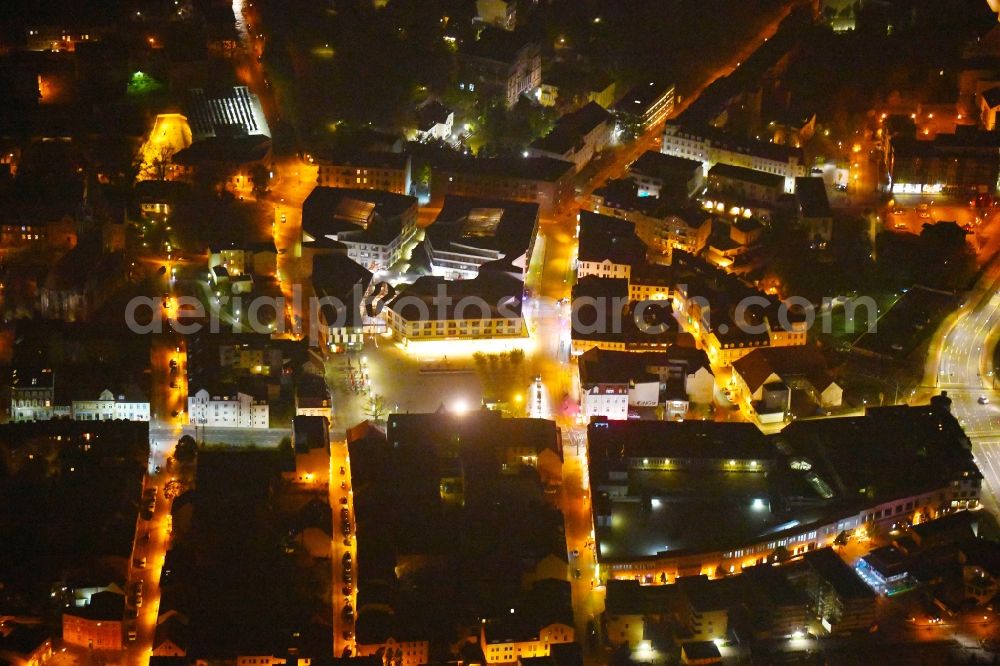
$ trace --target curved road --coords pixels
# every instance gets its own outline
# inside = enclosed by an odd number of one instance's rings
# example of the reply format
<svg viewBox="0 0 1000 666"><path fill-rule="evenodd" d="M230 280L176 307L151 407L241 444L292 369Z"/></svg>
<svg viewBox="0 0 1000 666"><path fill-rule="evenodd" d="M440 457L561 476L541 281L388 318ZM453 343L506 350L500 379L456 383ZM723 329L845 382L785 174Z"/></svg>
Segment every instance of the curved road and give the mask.
<svg viewBox="0 0 1000 666"><path fill-rule="evenodd" d="M986 480L983 502L987 508L995 512L1000 506L1000 407L1000 386L993 363L993 354L1000 331L1000 262L993 261L959 310L942 330L931 350L925 376L925 387L935 393L945 390L953 401L952 411L972 441L974 456ZM915 396L913 404L926 404L927 393ZM989 401L986 405L979 402L984 398Z"/></svg>

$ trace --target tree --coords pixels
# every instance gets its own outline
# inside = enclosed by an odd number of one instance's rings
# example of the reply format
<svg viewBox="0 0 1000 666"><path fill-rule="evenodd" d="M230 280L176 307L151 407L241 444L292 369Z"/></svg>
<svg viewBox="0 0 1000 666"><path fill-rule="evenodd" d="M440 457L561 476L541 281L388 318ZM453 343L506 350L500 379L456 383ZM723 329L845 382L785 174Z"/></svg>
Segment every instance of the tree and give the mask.
<svg viewBox="0 0 1000 666"><path fill-rule="evenodd" d="M384 397L380 394L375 394L370 397L368 404L366 407L365 414L375 421L382 421L387 411L387 404Z"/></svg>
<svg viewBox="0 0 1000 666"><path fill-rule="evenodd" d="M249 176L252 186L252 190L255 196L260 197L267 193L271 179L271 171L264 164L255 164L251 167Z"/></svg>
<svg viewBox="0 0 1000 666"><path fill-rule="evenodd" d="M774 561L779 562L785 562L790 558L790 554L788 550L785 546L778 546L772 553Z"/></svg>
<svg viewBox="0 0 1000 666"><path fill-rule="evenodd" d="M149 164L145 165L144 172L153 179L161 181L166 180L167 174L172 163L172 158L174 154L174 149L168 145L162 145L155 152L151 158Z"/></svg>
<svg viewBox="0 0 1000 666"><path fill-rule="evenodd" d="M189 435L183 435L178 441L175 447L174 458L181 463L189 463L194 461L197 455L198 448L197 443L194 438Z"/></svg>
<svg viewBox="0 0 1000 666"><path fill-rule="evenodd" d="M834 545L841 547L846 546L849 541L849 534L845 531L841 531L837 536L834 541Z"/></svg>
<svg viewBox="0 0 1000 666"><path fill-rule="evenodd" d="M293 449L291 439L289 436L284 436L280 441L277 448L279 453L283 456L291 456Z"/></svg>

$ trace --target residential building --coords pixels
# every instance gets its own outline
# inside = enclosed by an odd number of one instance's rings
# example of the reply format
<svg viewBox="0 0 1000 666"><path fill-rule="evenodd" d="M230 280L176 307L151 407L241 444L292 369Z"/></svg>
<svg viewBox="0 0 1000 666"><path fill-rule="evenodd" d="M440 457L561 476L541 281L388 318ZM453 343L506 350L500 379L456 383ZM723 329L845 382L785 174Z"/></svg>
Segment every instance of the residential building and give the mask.
<svg viewBox="0 0 1000 666"><path fill-rule="evenodd" d="M526 41L517 33L487 26L480 33L477 39L459 47L459 88L476 93L482 100L495 97L502 100L508 108L513 107L521 95L533 95L541 82L541 53L538 42Z"/></svg>
<svg viewBox="0 0 1000 666"><path fill-rule="evenodd" d="M673 345L663 352L632 353L621 351L611 351L595 347L583 353L578 359L581 393L581 417L587 422L598 416L613 420L629 419L631 409L664 406L663 417L669 419L683 419L692 403L710 404L714 388L714 376L704 351Z"/></svg>
<svg viewBox="0 0 1000 666"><path fill-rule="evenodd" d="M734 400L745 404L751 413L763 419L768 410L764 402L764 394L767 384L781 383L793 390L803 393L818 410L830 410L841 406L843 390L831 377L821 352L814 346L804 345L784 348L758 348L733 362L731 385ZM779 412L781 420L786 416L787 406Z"/></svg>
<svg viewBox="0 0 1000 666"><path fill-rule="evenodd" d="M12 249L23 247L50 247L56 249L67 250L73 248L77 242L77 223L75 217L61 206L42 207L30 206L11 206L0 213L0 247Z"/></svg>
<svg viewBox="0 0 1000 666"><path fill-rule="evenodd" d="M295 384L295 416L313 416L326 418L329 422L333 422L333 410L331 396L324 377L310 374L303 374Z"/></svg>
<svg viewBox="0 0 1000 666"><path fill-rule="evenodd" d="M389 329L404 345L425 340L469 340L503 338L523 338L527 333L522 315L523 282L507 273L496 271L483 271L473 279L449 281L437 276L423 276L388 302L383 311Z"/></svg>
<svg viewBox="0 0 1000 666"><path fill-rule="evenodd" d="M74 399L71 404L71 414L73 419L84 421L109 420L150 421L150 405L148 395L133 386L127 386L117 392L106 388L94 398L86 399Z"/></svg>
<svg viewBox="0 0 1000 666"><path fill-rule="evenodd" d="M796 179L796 198L799 216L799 223L806 231L813 246L817 248L824 248L832 238L833 226L833 217L828 198L825 184L821 177L804 177ZM1000 160L1000 152L997 159Z"/></svg>
<svg viewBox="0 0 1000 666"><path fill-rule="evenodd" d="M12 372L11 387L11 420L16 422L38 420L48 420L54 415L55 395L55 383L53 370L49 368L36 369L28 368L14 368Z"/></svg>
<svg viewBox="0 0 1000 666"><path fill-rule="evenodd" d="M885 529L907 525L917 514L930 517L977 506L982 477L965 444L965 434L951 414L936 407L893 407L870 409L860 417L792 421L777 434L764 436L754 424L594 419L587 430L598 562L609 579L636 579L645 584L666 583L685 576L736 573L757 565L771 564L782 550L792 559L831 545L838 535L873 523ZM834 610L821 606L819 615L832 624L868 628L858 609ZM713 489L712 500L687 501L693 488ZM843 565L870 597L875 595L850 569ZM872 489L867 496L856 492L861 487ZM815 600L820 589L817 585L811 595Z"/></svg>
<svg viewBox="0 0 1000 666"><path fill-rule="evenodd" d="M12 666L43 666L53 656L52 638L47 629L40 626L34 626L7 620L0 629L0 658Z"/></svg>
<svg viewBox="0 0 1000 666"><path fill-rule="evenodd" d="M579 221L579 248L576 269L577 279L592 275L599 277L628 279L633 266L646 262L646 246L637 236L634 224L628 221L587 211L581 211Z"/></svg>
<svg viewBox="0 0 1000 666"><path fill-rule="evenodd" d="M234 387L227 387L209 391L206 387L191 391L188 398L188 420L190 424L207 427L265 429L269 427L269 410L267 400Z"/></svg>
<svg viewBox="0 0 1000 666"><path fill-rule="evenodd" d="M691 126L672 121L666 124L660 151L668 155L701 161L706 171L710 171L718 163L733 165L784 177L784 192L794 193L795 178L807 175L802 149L741 138L711 126Z"/></svg>
<svg viewBox="0 0 1000 666"><path fill-rule="evenodd" d="M415 197L379 190L356 188L334 188L317 186L302 204L302 241L306 243L323 238L341 243L346 247L348 257L372 272L387 270L404 258L404 254L416 233L417 201Z"/></svg>
<svg viewBox="0 0 1000 666"><path fill-rule="evenodd" d="M770 205L774 205L785 192L785 180L782 175L724 163L718 163L709 168L707 181L709 193L734 196L743 201L751 203L762 203Z"/></svg>
<svg viewBox="0 0 1000 666"><path fill-rule="evenodd" d="M603 151L610 142L612 130L611 115L602 106L595 102L590 102L577 110L566 114L559 118L551 132L531 143L528 149L529 156L548 157L573 162L578 172L584 168L595 156Z"/></svg>
<svg viewBox="0 0 1000 666"><path fill-rule="evenodd" d="M227 174L226 186L237 192L251 193L255 185L256 173L263 168L269 175L273 169L273 153L271 139L263 134L231 135L226 134L199 140L173 154L171 158L171 175L192 181L198 171L206 171L211 174Z"/></svg>
<svg viewBox="0 0 1000 666"><path fill-rule="evenodd" d="M823 548L805 554L804 559L807 566L804 589L814 607L816 616L829 633L840 633L869 630L876 624L876 594L837 554L832 548Z"/></svg>
<svg viewBox="0 0 1000 666"><path fill-rule="evenodd" d="M317 256L314 260L312 279L313 290L317 298L317 315L323 347L331 351L339 352L363 348L366 320L375 314L371 307L375 296L372 272L341 253L324 256Z"/></svg>
<svg viewBox="0 0 1000 666"><path fill-rule="evenodd" d="M544 70L538 96L539 103L543 106L550 107L557 106L570 109L589 102L595 102L606 109L611 109L617 98L615 97L616 85L614 79L605 73L584 71L558 63L552 67ZM571 97L569 93L582 87L586 88L587 92L584 98Z"/></svg>
<svg viewBox="0 0 1000 666"><path fill-rule="evenodd" d="M663 202L679 205L684 205L692 197L702 189L704 182L704 173L701 161L677 157L654 151L647 151L629 166L629 175L638 187L638 197L658 197Z"/></svg>
<svg viewBox="0 0 1000 666"><path fill-rule="evenodd" d="M968 193L972 191L995 192L1000 171L1000 135L970 126L959 125L952 134L939 133L932 140L923 140L902 136L888 141L888 166L892 193L936 194L942 192Z"/></svg>
<svg viewBox="0 0 1000 666"><path fill-rule="evenodd" d="M506 30L514 30L516 26L516 7L517 3L513 0L476 0L476 19L480 22L492 26Z"/></svg>
<svg viewBox="0 0 1000 666"><path fill-rule="evenodd" d="M538 236L539 204L452 195L444 198L441 210L433 224L425 229L424 247L429 258L432 274L451 279L468 279L476 277L484 265L503 266L504 270L524 276L532 260L535 240Z"/></svg>
<svg viewBox="0 0 1000 666"><path fill-rule="evenodd" d="M409 155L396 152L366 151L351 151L336 151L315 157L315 161L318 166L317 184L324 187L352 189L380 190L402 195L412 194L411 159Z"/></svg>
<svg viewBox="0 0 1000 666"><path fill-rule="evenodd" d="M732 601L720 593L718 586L711 583L706 576L681 577L677 582L683 600L682 604L681 620L687 632L685 638L695 641L709 641L724 640L727 634L729 617L729 606Z"/></svg>
<svg viewBox="0 0 1000 666"><path fill-rule="evenodd" d="M277 251L273 240L259 242L232 242L210 246L208 268L211 269L217 266L225 267L229 276L234 277L247 274L256 275L268 275L272 276L276 274Z"/></svg>
<svg viewBox="0 0 1000 666"><path fill-rule="evenodd" d="M571 331L571 350L574 355L579 355L595 347L603 350L636 352L647 351L663 351L680 339L677 321L674 317L671 302L667 300L655 299L635 303L629 299L629 281L624 278L612 278L589 275L578 279L573 289L573 325Z"/></svg>
<svg viewBox="0 0 1000 666"><path fill-rule="evenodd" d="M1000 86L995 86L982 90L977 96L977 100L979 107L981 125L987 131L992 131L997 127L996 119L998 110L1000 110Z"/></svg>
<svg viewBox="0 0 1000 666"><path fill-rule="evenodd" d="M650 81L636 85L618 100L612 109L618 120L619 127L628 126L636 128L640 134L652 128L672 114L675 102L675 88L673 84L667 84Z"/></svg>
<svg viewBox="0 0 1000 666"><path fill-rule="evenodd" d="M666 255L668 259L674 249L680 249L692 254L700 253L708 239L712 224L712 212L697 206L673 206L657 197L639 196L638 186L632 179L611 180L606 186L594 191L591 197L594 212L627 220L635 224L637 236L653 251Z"/></svg>
<svg viewBox="0 0 1000 666"><path fill-rule="evenodd" d="M63 641L68 644L95 650L121 650L123 646L123 617L125 608L124 595L119 592L103 591L91 595L89 603L81 607L71 607L62 611L62 625Z"/></svg>
<svg viewBox="0 0 1000 666"><path fill-rule="evenodd" d="M315 484L319 487L326 487L330 479L330 452L329 421L323 416L294 416L292 423L292 440L295 462L295 469L291 474L295 483L310 485Z"/></svg>
<svg viewBox="0 0 1000 666"><path fill-rule="evenodd" d="M571 204L575 194L573 178L575 174L575 166L572 162L548 157L486 158L461 157L444 160L432 166L431 203L438 206L449 195L458 195L537 203L542 214L548 215L563 207Z"/></svg>
<svg viewBox="0 0 1000 666"><path fill-rule="evenodd" d="M416 131L414 137L417 141L425 142L430 141L438 141L447 142L453 139L454 112L436 100L430 100L416 109Z"/></svg>

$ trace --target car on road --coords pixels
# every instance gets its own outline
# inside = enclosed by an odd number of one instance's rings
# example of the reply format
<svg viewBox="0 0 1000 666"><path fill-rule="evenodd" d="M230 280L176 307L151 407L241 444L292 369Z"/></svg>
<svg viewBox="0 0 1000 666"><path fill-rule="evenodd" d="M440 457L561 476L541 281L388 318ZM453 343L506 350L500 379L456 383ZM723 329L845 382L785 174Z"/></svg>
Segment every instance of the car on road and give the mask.
<svg viewBox="0 0 1000 666"><path fill-rule="evenodd" d="M147 563L146 557L134 558L134 567L142 569L146 567L146 561Z"/></svg>
<svg viewBox="0 0 1000 666"><path fill-rule="evenodd" d="M573 549L575 550L571 551L571 555L574 559L575 558L579 557L580 553L578 549Z"/></svg>
<svg viewBox="0 0 1000 666"><path fill-rule="evenodd" d="M347 505L348 503L348 499L346 496L340 498L340 504L343 505Z"/></svg>
<svg viewBox="0 0 1000 666"><path fill-rule="evenodd" d="M351 544L351 539L349 535L345 537L343 542L345 546L350 546Z"/></svg>
<svg viewBox="0 0 1000 666"><path fill-rule="evenodd" d="M353 633L352 631L348 629L343 631L342 635L345 640L351 640L353 637ZM348 650L350 649L348 648L344 648Z"/></svg>
<svg viewBox="0 0 1000 666"><path fill-rule="evenodd" d="M984 405L989 404L989 398L984 395L980 395L977 401L980 404Z"/></svg>
<svg viewBox="0 0 1000 666"><path fill-rule="evenodd" d="M894 224L894 228L898 230L904 229L908 229L908 224L905 222L897 222Z"/></svg>
<svg viewBox="0 0 1000 666"><path fill-rule="evenodd" d="M127 639L130 643L136 641L137 637L137 633L135 628L130 628L127 632Z"/></svg>
<svg viewBox="0 0 1000 666"><path fill-rule="evenodd" d="M352 593L352 587L349 585L344 585L342 589L342 592L345 597L349 597Z"/></svg>
<svg viewBox="0 0 1000 666"><path fill-rule="evenodd" d="M919 217L922 219L929 219L931 216L929 212L924 211L919 213Z"/></svg>
<svg viewBox="0 0 1000 666"><path fill-rule="evenodd" d="M348 565L350 564L352 560L352 556L350 552L348 551L343 554L342 561L343 564Z"/></svg>
<svg viewBox="0 0 1000 666"><path fill-rule="evenodd" d="M341 475L345 475L346 471L344 466L339 467L339 471Z"/></svg>
<svg viewBox="0 0 1000 666"><path fill-rule="evenodd" d="M894 208L892 212L895 215L900 215L905 214L906 210L903 208Z"/></svg>
<svg viewBox="0 0 1000 666"><path fill-rule="evenodd" d="M575 568L573 574L575 579L580 579L582 575L581 571L579 568Z"/></svg>

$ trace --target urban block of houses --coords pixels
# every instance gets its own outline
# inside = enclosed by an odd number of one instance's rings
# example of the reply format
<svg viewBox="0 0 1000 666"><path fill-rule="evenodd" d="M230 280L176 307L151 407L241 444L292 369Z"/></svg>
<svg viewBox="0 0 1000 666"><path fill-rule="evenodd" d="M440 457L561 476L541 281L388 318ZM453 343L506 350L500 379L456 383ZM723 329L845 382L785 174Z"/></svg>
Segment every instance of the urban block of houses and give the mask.
<svg viewBox="0 0 1000 666"><path fill-rule="evenodd" d="M577 172L583 169L593 158L604 150L610 142L613 128L611 114L596 102L589 102L578 110L566 114L559 118L551 132L531 143L528 149L528 155L553 158L573 162Z"/></svg>
<svg viewBox="0 0 1000 666"><path fill-rule="evenodd" d="M542 214L549 214L571 203L575 195L573 179L576 171L574 163L565 160L548 157L508 157L486 158L456 157L440 160L432 165L431 194L431 204L440 205L448 195L457 195L537 203Z"/></svg>
<svg viewBox="0 0 1000 666"><path fill-rule="evenodd" d="M198 388L193 386L188 398L188 422L193 425L215 428L265 429L270 427L268 401L259 392L248 387L244 389L234 386L209 389L204 387Z"/></svg>
<svg viewBox="0 0 1000 666"><path fill-rule="evenodd" d="M703 349L707 352L713 366L726 366L757 348L806 345L807 335L804 317L793 308L785 306L775 297L768 296L747 284L741 279L701 259L680 251L674 251L672 267L675 271L676 290L672 293L674 305ZM736 303L751 296L768 305L757 308L747 308L740 321L736 321Z"/></svg>
<svg viewBox="0 0 1000 666"><path fill-rule="evenodd" d="M375 189L318 187L314 188L302 205L302 241L306 243L322 238L342 243L346 248L348 257L372 272L387 270L404 259L404 252L416 234L417 201L415 197Z"/></svg>
<svg viewBox="0 0 1000 666"><path fill-rule="evenodd" d="M612 110L617 117L619 127L628 125L638 128L640 132L644 132L652 128L672 114L675 102L675 86L671 84L660 83L655 81L649 81L636 85L623 95L614 105Z"/></svg>
<svg viewBox="0 0 1000 666"><path fill-rule="evenodd" d="M573 289L573 321L571 333L571 352L577 356L593 348L604 350L636 352L647 351L662 351L681 340L693 347L694 343L689 336L679 333L679 325L674 317L671 301L659 298L637 301L630 298L629 281L624 278L604 278L591 275L579 279Z"/></svg>
<svg viewBox="0 0 1000 666"><path fill-rule="evenodd" d="M692 126L672 121L666 123L660 151L668 155L701 161L707 173L718 163L729 164L784 177L784 192L794 193L795 179L806 175L806 167L801 149L788 146L741 138L710 125Z"/></svg>
<svg viewBox="0 0 1000 666"><path fill-rule="evenodd" d="M678 157L655 151L645 151L629 168L629 175L638 188L638 197L657 197L663 202L683 207L704 186L704 171L701 161Z"/></svg>
<svg viewBox="0 0 1000 666"><path fill-rule="evenodd" d="M758 267L764 260L760 252L760 241L763 234L763 225L755 218L738 215L734 217L715 216L712 221L712 229L708 239L704 253L706 260L732 273L743 275Z"/></svg>
<svg viewBox="0 0 1000 666"><path fill-rule="evenodd" d="M691 403L706 404L713 402L714 376L705 353L700 350L673 345L664 352L633 353L591 348L578 358L581 392L581 417L587 421L594 417L604 417L610 420L626 420L636 409L664 407L663 419L682 420L688 412Z"/></svg>
<svg viewBox="0 0 1000 666"><path fill-rule="evenodd" d="M964 432L950 413L937 407L888 407L869 409L863 417L792 421L779 434L764 436L754 424L735 423L593 420L588 429L591 483L598 559L609 579L636 579L645 584L668 583L679 577L741 571L785 556L793 558L830 546L838 536L873 524L887 529L977 506L982 477L972 458ZM818 614L834 626L848 620L822 608ZM851 577L871 595L872 591L845 565ZM854 620L857 627L867 620Z"/></svg>
<svg viewBox="0 0 1000 666"><path fill-rule="evenodd" d="M843 389L833 380L820 350L811 344L786 348L758 348L733 362L731 384L734 400L746 404L749 412L761 422L781 421L792 413L793 393L801 393L814 407L824 411L838 408L842 405Z"/></svg>
<svg viewBox="0 0 1000 666"><path fill-rule="evenodd" d="M531 96L541 83L541 51L539 42L525 41L519 33L487 26L479 34L477 39L461 45L458 53L459 67L459 89L477 94L480 99L498 98L504 102L508 108L513 107L521 95Z"/></svg>
<svg viewBox="0 0 1000 666"><path fill-rule="evenodd" d="M539 222L539 205L532 203L459 196L446 196L440 212L432 225L426 228L424 244L433 274L450 279L467 279L476 277L485 264L491 264L524 276L532 259Z"/></svg>
<svg viewBox="0 0 1000 666"><path fill-rule="evenodd" d="M393 335L405 345L415 342L430 340L466 340L525 337L526 329L522 314L524 284L520 279L500 271L482 271L473 279L449 281L437 276L423 276L401 291L387 303L382 312Z"/></svg>
<svg viewBox="0 0 1000 666"><path fill-rule="evenodd" d="M431 414L390 414L384 431L365 423L347 431L356 522L358 607L355 629L358 654L367 655L391 649L406 666L427 663L429 649L438 647L457 631L451 618L426 613L426 597L419 581L415 589L401 586L396 572L426 573L428 586L451 585L455 591L451 600L465 603L490 625L497 608L516 609L511 615L528 626L528 634L543 632L550 642L575 639L563 600L568 598L569 567L561 514L546 503L544 487L561 481L562 451L556 423L539 419L503 418L498 412L482 411L457 414L442 410ZM481 652L497 655L486 646L503 643L513 649L497 653L510 656L519 644L526 657L546 647L541 636L495 634L490 628ZM500 571L512 585L482 588L492 608L482 607L480 595L467 595L472 580L496 580ZM465 538L455 543L454 521L461 521ZM509 516L532 514L532 521L509 520ZM539 604L528 603L537 589ZM469 626L470 630L483 637L481 627ZM406 475L406 484L388 482ZM488 548L467 548L472 544L488 544ZM490 579L480 578L488 570Z"/></svg>
<svg viewBox="0 0 1000 666"><path fill-rule="evenodd" d="M337 150L314 157L314 161L318 166L317 185L324 187L351 189L380 190L402 195L412 194L411 159L408 154L397 152L370 150Z"/></svg>
<svg viewBox="0 0 1000 666"><path fill-rule="evenodd" d="M479 642L487 664L502 664L529 659L550 656L552 646L574 643L575 635L569 582L561 579L544 579L534 583L525 596L524 601L509 614L503 614L498 617L484 620L481 626Z"/></svg>

